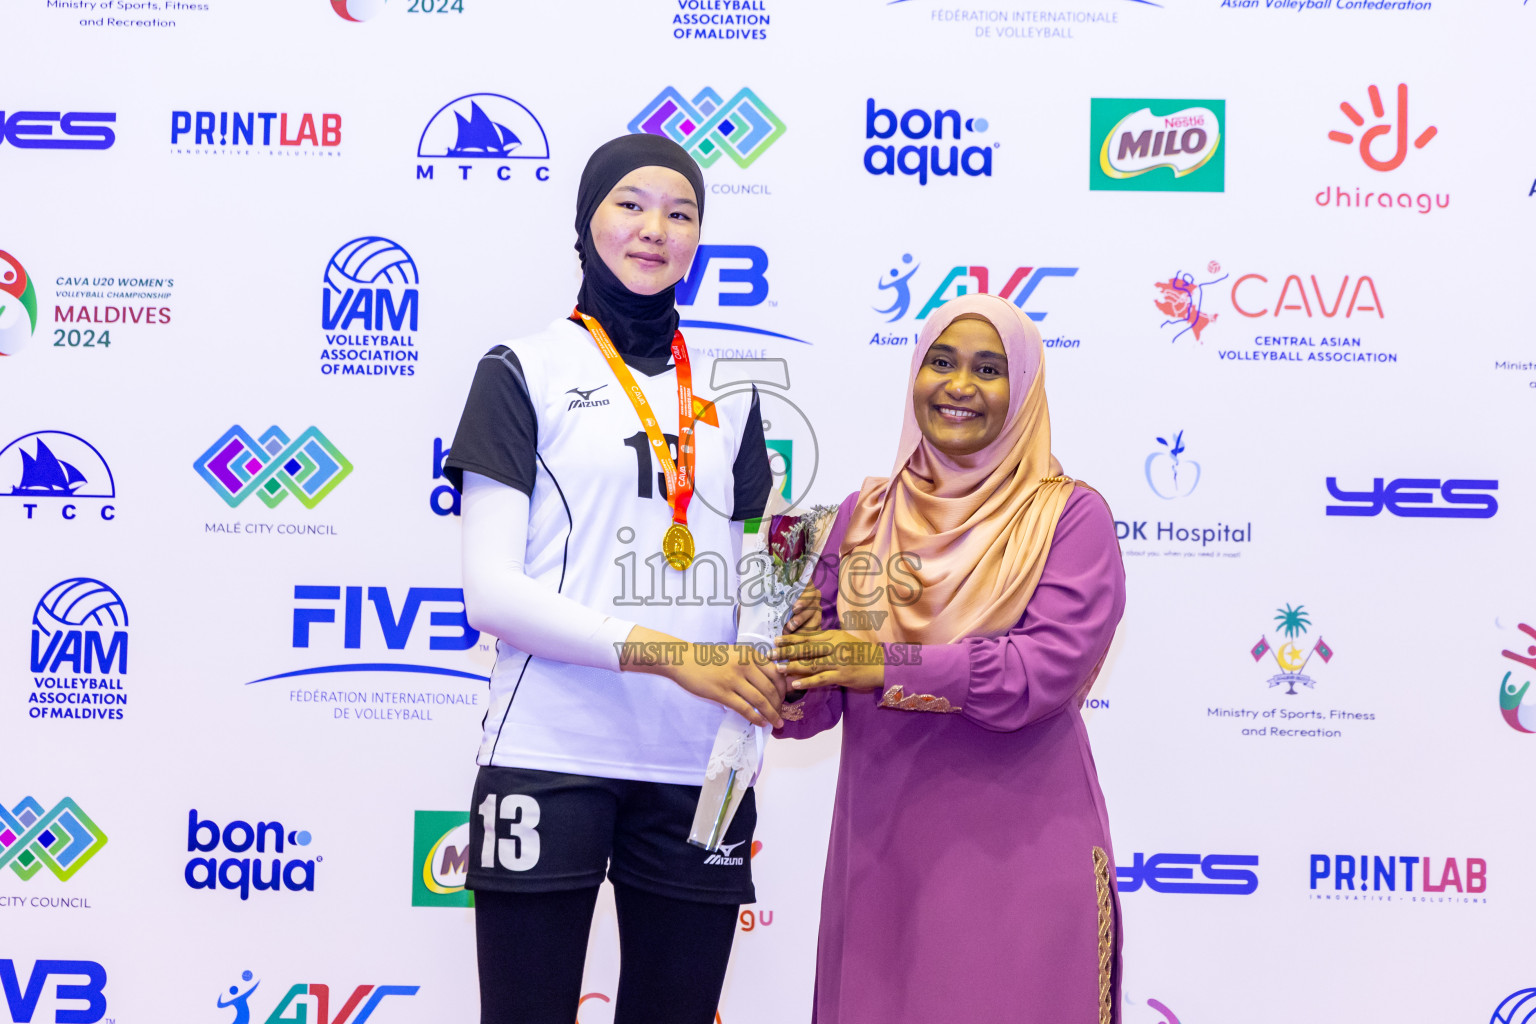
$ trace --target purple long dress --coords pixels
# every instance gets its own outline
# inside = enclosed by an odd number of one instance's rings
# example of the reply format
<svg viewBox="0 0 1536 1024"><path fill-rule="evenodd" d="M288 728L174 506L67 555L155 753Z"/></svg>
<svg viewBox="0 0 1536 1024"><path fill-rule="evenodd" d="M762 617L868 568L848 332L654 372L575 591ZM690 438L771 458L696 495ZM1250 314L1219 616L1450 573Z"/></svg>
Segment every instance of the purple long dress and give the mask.
<svg viewBox="0 0 1536 1024"><path fill-rule="evenodd" d="M1119 1020L1119 908L1105 806L1076 697L1110 644L1124 606L1124 573L1110 510L1096 493L1078 487L1064 507L1038 588L1019 623L1003 636L920 647L920 663L894 664L901 652L889 651L884 692L813 691L804 698L804 716L775 734L802 739L843 722L842 751L824 884L813 1016L814 1024L926 1024L1005 1021L1026 1024L1113 1024ZM837 553L856 494L843 503L818 570L824 628L836 628ZM901 698L925 711L888 707Z"/></svg>

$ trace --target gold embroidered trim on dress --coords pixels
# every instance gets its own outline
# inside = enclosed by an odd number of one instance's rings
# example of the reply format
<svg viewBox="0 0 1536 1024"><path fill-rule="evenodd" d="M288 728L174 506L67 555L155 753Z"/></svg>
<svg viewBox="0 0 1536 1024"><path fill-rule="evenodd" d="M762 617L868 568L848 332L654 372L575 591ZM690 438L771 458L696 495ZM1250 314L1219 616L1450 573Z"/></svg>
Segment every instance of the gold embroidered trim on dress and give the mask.
<svg viewBox="0 0 1536 1024"><path fill-rule="evenodd" d="M1074 478L1064 475L1056 475L1042 478L1038 483L1042 484L1065 482L1075 482Z"/></svg>
<svg viewBox="0 0 1536 1024"><path fill-rule="evenodd" d="M779 712L782 719L787 722L794 721L801 721L804 717L804 708L800 702L794 703L786 703L780 706Z"/></svg>
<svg viewBox="0 0 1536 1024"><path fill-rule="evenodd" d="M1098 913L1099 995L1099 1024L1113 1024L1112 990L1114 953L1114 934L1113 901L1107 856L1103 848L1093 847L1092 853Z"/></svg>
<svg viewBox="0 0 1536 1024"><path fill-rule="evenodd" d="M961 707L950 703L947 698L930 695L917 695L905 696L902 687L896 685L883 694L879 707L903 710L954 713L961 711Z"/></svg>

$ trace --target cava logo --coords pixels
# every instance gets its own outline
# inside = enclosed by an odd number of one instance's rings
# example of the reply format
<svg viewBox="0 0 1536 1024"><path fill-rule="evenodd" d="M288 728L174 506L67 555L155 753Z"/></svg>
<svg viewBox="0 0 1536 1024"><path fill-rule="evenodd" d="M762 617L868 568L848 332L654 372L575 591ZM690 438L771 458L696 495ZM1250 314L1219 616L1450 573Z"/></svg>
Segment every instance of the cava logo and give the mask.
<svg viewBox="0 0 1536 1024"><path fill-rule="evenodd" d="M419 313L419 271L410 254L396 242L380 236L362 236L346 243L331 256L324 273L321 325L325 342L320 354L322 375L414 376L418 354L415 344Z"/></svg>
<svg viewBox="0 0 1536 1024"><path fill-rule="evenodd" d="M5 251L0 251L0 356L15 355L35 332L37 321L37 299L31 278L18 260Z"/></svg>
<svg viewBox="0 0 1536 1024"><path fill-rule="evenodd" d="M417 810L415 814L412 889L412 906L473 907L473 894L465 888L470 854L469 816L467 812Z"/></svg>
<svg viewBox="0 0 1536 1024"><path fill-rule="evenodd" d="M786 126L750 88L742 88L726 102L713 88L706 87L689 100L669 85L642 109L627 125L629 132L659 135L678 143L704 168L712 167L723 155L729 157L738 167L746 168L762 156L786 131Z"/></svg>
<svg viewBox="0 0 1536 1024"><path fill-rule="evenodd" d="M1267 654L1272 657L1280 671L1268 680L1269 687L1287 685L1286 695L1296 695L1295 685L1300 684L1310 688L1315 687L1315 681L1304 673L1313 655L1320 657L1325 664L1330 662L1334 652L1320 635L1312 647L1304 652L1305 636L1312 622L1303 606L1293 607L1287 604L1274 615L1278 630L1285 638L1280 647L1275 649L1264 634L1249 652L1256 663Z"/></svg>
<svg viewBox="0 0 1536 1024"><path fill-rule="evenodd" d="M45 868L61 881L68 881L107 844L107 836L85 813L73 799L67 797L46 812L42 804L29 795L9 810L0 804L0 870L8 868L24 882Z"/></svg>
<svg viewBox="0 0 1536 1024"><path fill-rule="evenodd" d="M1089 186L1093 190L1185 191L1224 192L1224 151L1221 147L1225 100L1096 99L1091 100L1090 167Z"/></svg>
<svg viewBox="0 0 1536 1024"><path fill-rule="evenodd" d="M1205 288L1226 280L1228 275L1222 274L1219 262L1211 261L1207 266L1206 281L1197 281L1195 275L1178 270L1165 282L1154 283L1157 294L1154 304L1156 310L1164 316L1160 329L1174 342L1187 335L1192 335L1194 341L1199 342L1204 331L1219 318L1219 314L1208 309Z"/></svg>
<svg viewBox="0 0 1536 1024"><path fill-rule="evenodd" d="M492 176L501 181L513 180L515 161L547 161L550 156L549 142L540 122L528 108L510 97L493 93L474 93L456 99L441 108L426 125L420 138L417 157L426 161L451 161L451 164L417 163L417 180L436 180L439 171L444 179L464 181ZM534 167L533 177L541 182L549 179L548 163Z"/></svg>
<svg viewBox="0 0 1536 1024"><path fill-rule="evenodd" d="M1501 651L1502 656L1523 666L1521 670L1506 671L1501 682L1499 698L1501 713L1507 724L1518 732L1529 734L1536 733L1536 695L1530 694L1532 673L1536 671L1536 643L1528 645L1525 655L1509 650ZM1521 622L1517 628L1529 638L1536 641L1536 628Z"/></svg>
<svg viewBox="0 0 1536 1024"><path fill-rule="evenodd" d="M59 431L39 431L19 437L0 451L0 497L18 498L26 519L34 519L40 509L57 507L60 518L76 521L87 499L101 520L113 521L116 507L104 500L115 498L115 481L105 460L96 448L79 436Z"/></svg>
<svg viewBox="0 0 1536 1024"><path fill-rule="evenodd" d="M1182 430L1171 435L1172 441L1164 437L1155 438L1163 450L1152 452L1145 461L1144 472L1149 486L1157 496L1166 500L1188 497L1198 485L1201 471L1200 464L1188 459L1180 459L1185 451Z"/></svg>
<svg viewBox="0 0 1536 1024"><path fill-rule="evenodd" d="M29 693L29 716L34 719L123 719L126 700L124 676L127 672L129 640L127 610L121 598L110 586L98 580L78 577L62 581L47 592L35 607L31 640L31 669L34 674L34 690Z"/></svg>
<svg viewBox="0 0 1536 1024"><path fill-rule="evenodd" d="M194 462L194 469L231 509L238 506L254 493L268 508L275 508L292 495L306 508L313 509L351 473L353 466L317 428L310 426L292 441L278 426L270 427L256 440L242 426L234 425Z"/></svg>

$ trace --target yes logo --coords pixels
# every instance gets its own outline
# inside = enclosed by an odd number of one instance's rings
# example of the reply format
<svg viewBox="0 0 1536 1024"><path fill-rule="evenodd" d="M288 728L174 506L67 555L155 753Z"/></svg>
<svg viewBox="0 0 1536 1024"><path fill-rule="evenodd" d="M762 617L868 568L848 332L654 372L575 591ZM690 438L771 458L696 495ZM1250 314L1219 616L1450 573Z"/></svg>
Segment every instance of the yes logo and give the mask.
<svg viewBox="0 0 1536 1024"><path fill-rule="evenodd" d="M1383 478L1375 478L1370 491L1350 491L1342 489L1335 477L1327 477L1326 484L1330 496L1349 504L1325 506L1327 516L1351 516L1374 517L1386 510L1396 516L1408 518L1492 518L1499 508L1496 498L1490 492L1498 490L1498 480L1404 478L1387 481ZM1434 504L1437 494L1446 504Z"/></svg>
<svg viewBox="0 0 1536 1024"><path fill-rule="evenodd" d="M473 893L465 889L470 853L470 829L468 813L459 811L418 811L414 815L414 847L411 902L413 906L446 907L470 907L474 905Z"/></svg>
<svg viewBox="0 0 1536 1024"><path fill-rule="evenodd" d="M1408 106L1408 86L1400 83L1396 91L1396 108L1390 120L1376 124L1362 132L1359 138L1359 149L1362 160L1371 169L1380 172L1388 172L1397 169L1407 157L1410 132ZM1372 115L1379 121L1388 116L1378 86L1372 85L1367 90ZM1366 120L1349 102L1342 102L1339 108L1356 128L1364 127ZM1414 149L1423 149L1437 134L1437 127L1429 126L1413 138ZM1388 157L1382 159L1373 147L1382 136L1391 135L1397 133ZM1351 145L1356 138L1348 132L1334 130L1327 133L1330 140Z"/></svg>
<svg viewBox="0 0 1536 1024"><path fill-rule="evenodd" d="M1258 875L1250 869L1258 866L1259 858L1255 855L1206 855L1174 853L1160 853L1149 856L1136 852L1130 865L1117 865L1116 872L1119 892L1124 893L1136 892L1144 886L1151 891L1172 894L1207 894L1250 895L1259 887ZM1194 871L1198 866L1205 881L1194 881Z"/></svg>

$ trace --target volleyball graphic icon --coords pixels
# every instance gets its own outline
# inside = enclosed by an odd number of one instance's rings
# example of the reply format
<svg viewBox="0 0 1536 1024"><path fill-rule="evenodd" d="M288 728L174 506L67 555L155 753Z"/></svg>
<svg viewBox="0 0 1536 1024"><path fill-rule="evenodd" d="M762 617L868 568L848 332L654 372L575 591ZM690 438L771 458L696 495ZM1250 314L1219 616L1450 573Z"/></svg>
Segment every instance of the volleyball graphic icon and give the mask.
<svg viewBox="0 0 1536 1024"><path fill-rule="evenodd" d="M334 291L341 293L352 287L374 285L397 285L414 286L419 284L419 275L413 259L403 247L389 239L378 236L365 236L350 241L341 246L331 258L325 272L325 282Z"/></svg>
<svg viewBox="0 0 1536 1024"><path fill-rule="evenodd" d="M128 626L128 615L123 600L111 587L99 580L81 577L64 580L50 589L37 604L33 620L34 626L45 636L51 636L55 631L88 626L102 628L123 628Z"/></svg>
<svg viewBox="0 0 1536 1024"><path fill-rule="evenodd" d="M353 22L361 22L369 20L381 13L385 6L387 0L331 0L331 4L336 13L345 20Z"/></svg>
<svg viewBox="0 0 1536 1024"><path fill-rule="evenodd" d="M30 276L18 261L7 252L0 251L0 356L13 355L23 347L35 331L37 320L37 300Z"/></svg>
<svg viewBox="0 0 1536 1024"><path fill-rule="evenodd" d="M1491 1017L1490 1024L1536 1024L1536 988L1528 988L1513 993L1500 1003Z"/></svg>

